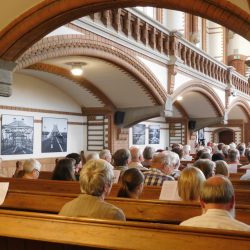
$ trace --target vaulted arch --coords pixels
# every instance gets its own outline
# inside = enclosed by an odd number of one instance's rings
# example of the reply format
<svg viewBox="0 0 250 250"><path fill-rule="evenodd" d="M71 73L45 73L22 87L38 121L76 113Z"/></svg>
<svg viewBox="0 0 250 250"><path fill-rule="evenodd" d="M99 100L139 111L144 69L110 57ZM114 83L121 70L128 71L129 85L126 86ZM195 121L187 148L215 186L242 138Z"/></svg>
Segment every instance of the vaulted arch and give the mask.
<svg viewBox="0 0 250 250"><path fill-rule="evenodd" d="M160 83L155 77L136 57L129 54L117 47L114 47L108 44L98 41L86 39L81 35L61 35L56 38L54 37L47 37L40 41L27 51L17 62L18 64L16 70L29 67L33 64L52 58L65 56L80 55L88 56L98 58L109 62L116 65L133 76L151 99L158 105L162 105L165 103L167 94L166 91Z"/></svg>
<svg viewBox="0 0 250 250"><path fill-rule="evenodd" d="M248 103L240 98L235 98L237 99L233 100L229 107L227 111L228 113L229 114L233 109L234 108L237 106L239 106L243 111L247 117L248 120L250 120L250 112L249 108L250 108Z"/></svg>
<svg viewBox="0 0 250 250"><path fill-rule="evenodd" d="M184 95L187 93L192 92L197 92L203 95L209 102L215 111L218 116L223 116L225 111L224 108L224 106L220 99L212 88L210 88L205 84L201 82L193 81L189 81L179 89L177 89L174 93L172 97L173 98L173 102L176 102L178 96L181 95L183 96Z"/></svg>

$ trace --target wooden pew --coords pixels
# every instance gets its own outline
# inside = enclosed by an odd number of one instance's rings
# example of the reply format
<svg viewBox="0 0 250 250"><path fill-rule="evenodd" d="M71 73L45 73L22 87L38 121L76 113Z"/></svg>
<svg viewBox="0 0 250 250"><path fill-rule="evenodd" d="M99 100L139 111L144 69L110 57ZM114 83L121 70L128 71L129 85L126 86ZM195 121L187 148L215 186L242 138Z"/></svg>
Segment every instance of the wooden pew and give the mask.
<svg viewBox="0 0 250 250"><path fill-rule="evenodd" d="M122 209L124 212L128 220L155 222L178 224L184 220L201 214L201 209L199 203L170 201L148 200L138 200L121 198L109 197L106 201ZM77 197L77 194L47 193L46 192L13 190L8 192L4 202L0 207L2 209L9 209L30 211L50 213L58 213L63 205L67 202ZM236 205L236 218L250 225L250 205Z"/></svg>
<svg viewBox="0 0 250 250"><path fill-rule="evenodd" d="M78 182L66 181L38 180L30 180L10 178L0 178L0 182L9 182L9 190L18 190L37 191L46 192L61 193L65 193L80 194L80 187ZM236 199L237 204L250 204L250 191L249 187L250 185L250 181L235 181L238 189L235 189ZM159 187L155 187L145 186L142 194L141 195L140 199L149 199L158 200L160 196L161 188ZM109 197L116 197L119 189L120 188L119 184L115 184L112 188Z"/></svg>
<svg viewBox="0 0 250 250"><path fill-rule="evenodd" d="M40 249L52 250L81 249L114 249L147 250L158 249L173 250L171 249L180 250L186 249L193 250L222 249L231 249L244 250L249 249L250 241L250 232L243 232L227 230L219 230L178 226L147 223L122 222L79 218L73 218L51 215L12 211L0 211L0 224L5 226L0 228L0 249L7 249L29 250ZM14 249L13 244L16 246Z"/></svg>

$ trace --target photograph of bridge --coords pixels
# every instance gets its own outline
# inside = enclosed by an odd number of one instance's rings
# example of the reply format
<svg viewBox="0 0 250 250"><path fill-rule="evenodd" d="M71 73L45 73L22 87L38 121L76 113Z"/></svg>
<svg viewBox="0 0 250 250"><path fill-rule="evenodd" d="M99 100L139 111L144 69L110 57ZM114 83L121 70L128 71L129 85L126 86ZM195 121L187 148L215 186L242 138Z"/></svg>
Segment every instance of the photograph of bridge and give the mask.
<svg viewBox="0 0 250 250"><path fill-rule="evenodd" d="M2 115L2 119L1 148L1 154L4 155L8 155L29 154L33 154L33 144L34 122L34 118L30 116L5 115Z"/></svg>
<svg viewBox="0 0 250 250"><path fill-rule="evenodd" d="M67 150L67 119L59 118L54 118L44 117L42 120L42 153L55 152L66 152Z"/></svg>

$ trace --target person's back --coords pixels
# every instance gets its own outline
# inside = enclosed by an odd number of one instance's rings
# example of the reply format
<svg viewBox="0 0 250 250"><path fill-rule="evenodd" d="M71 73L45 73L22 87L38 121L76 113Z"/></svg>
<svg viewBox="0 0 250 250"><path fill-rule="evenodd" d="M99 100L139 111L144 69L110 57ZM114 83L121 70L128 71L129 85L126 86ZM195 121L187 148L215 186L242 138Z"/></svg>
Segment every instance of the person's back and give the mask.
<svg viewBox="0 0 250 250"><path fill-rule="evenodd" d="M66 158L58 161L52 175L52 180L59 180L72 181L76 180L74 173L74 163L75 163L74 159L70 158Z"/></svg>
<svg viewBox="0 0 250 250"><path fill-rule="evenodd" d="M91 160L86 163L80 174L80 185L82 194L81 194L75 199L65 204L58 214L73 217L85 217L101 219L122 220L126 220L124 214L122 210L109 203L105 202L104 199L109 193L111 189L114 177L113 168L111 164L104 160Z"/></svg>
<svg viewBox="0 0 250 250"><path fill-rule="evenodd" d="M122 178L122 183L120 189L119 189L117 197L131 198L138 199L141 193L142 193L144 182L144 176L141 172L141 171L135 168L130 168L123 173Z"/></svg>
<svg viewBox="0 0 250 250"><path fill-rule="evenodd" d="M211 228L233 230L250 231L250 226L235 219L234 220L235 214L235 205L234 192L232 184L228 178L221 176L214 176L205 181L202 186L200 194L200 200L201 206L204 212L201 216L194 217L185 221L180 224L182 226L187 226L198 227Z"/></svg>

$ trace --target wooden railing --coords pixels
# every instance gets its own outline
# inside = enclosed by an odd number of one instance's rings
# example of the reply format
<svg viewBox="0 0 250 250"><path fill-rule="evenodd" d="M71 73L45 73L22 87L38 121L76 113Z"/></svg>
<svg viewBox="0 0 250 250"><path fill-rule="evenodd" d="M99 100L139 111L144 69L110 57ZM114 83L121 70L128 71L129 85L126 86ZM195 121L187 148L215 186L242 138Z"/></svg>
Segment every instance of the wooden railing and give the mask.
<svg viewBox="0 0 250 250"><path fill-rule="evenodd" d="M90 15L92 22L98 25L102 24L106 28L111 32L115 32L121 36L134 41L144 46L146 50L150 50L168 57L173 56L180 60L185 66L206 77L211 80L215 80L224 85L232 85L239 91L248 95L250 94L249 85L246 77L243 76L236 72L234 68L226 65L216 60L205 52L186 40L177 32L171 32L168 30L158 22L148 17L134 9L114 9L112 10L106 10L102 12L95 13ZM90 21L87 17L80 20Z"/></svg>

